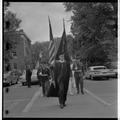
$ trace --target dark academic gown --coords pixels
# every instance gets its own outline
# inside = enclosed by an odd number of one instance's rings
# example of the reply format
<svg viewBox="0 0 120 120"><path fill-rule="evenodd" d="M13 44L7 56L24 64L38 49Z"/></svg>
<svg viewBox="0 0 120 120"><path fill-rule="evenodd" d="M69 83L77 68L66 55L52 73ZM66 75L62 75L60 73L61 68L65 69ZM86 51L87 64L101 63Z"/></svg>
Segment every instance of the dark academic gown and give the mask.
<svg viewBox="0 0 120 120"><path fill-rule="evenodd" d="M70 72L70 63L65 61L64 62L60 62L59 60L57 61L55 61L54 68L53 69L54 73L54 77L55 83L58 93L59 97L59 101L60 105L63 104L65 104L65 102L67 99L67 94L69 82Z"/></svg>

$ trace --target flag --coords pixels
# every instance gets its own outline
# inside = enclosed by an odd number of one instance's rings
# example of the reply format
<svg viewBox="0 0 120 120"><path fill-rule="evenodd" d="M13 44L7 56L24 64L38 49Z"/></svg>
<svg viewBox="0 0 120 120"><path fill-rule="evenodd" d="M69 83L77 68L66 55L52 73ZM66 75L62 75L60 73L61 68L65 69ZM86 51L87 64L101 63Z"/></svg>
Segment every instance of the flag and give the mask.
<svg viewBox="0 0 120 120"><path fill-rule="evenodd" d="M49 33L50 37L49 48L49 64L52 64L54 62L55 56L55 45L53 36L52 31L50 19L48 16L49 24Z"/></svg>
<svg viewBox="0 0 120 120"><path fill-rule="evenodd" d="M64 28L63 32L59 46L58 51L57 51L55 59L58 60L59 59L59 55L62 54L66 55L65 56L65 60L69 61L70 59L67 48L67 39L65 30L65 26L64 19L63 20L63 30Z"/></svg>

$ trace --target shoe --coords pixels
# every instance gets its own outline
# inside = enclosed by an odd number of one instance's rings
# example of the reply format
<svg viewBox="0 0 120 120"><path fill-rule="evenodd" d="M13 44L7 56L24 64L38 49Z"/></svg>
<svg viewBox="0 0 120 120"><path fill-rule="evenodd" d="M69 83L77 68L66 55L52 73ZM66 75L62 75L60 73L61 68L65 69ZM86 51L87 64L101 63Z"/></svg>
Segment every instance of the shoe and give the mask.
<svg viewBox="0 0 120 120"><path fill-rule="evenodd" d="M60 108L63 109L64 105L62 104L61 103Z"/></svg>
<svg viewBox="0 0 120 120"><path fill-rule="evenodd" d="M83 90L81 93L84 95L84 94Z"/></svg>
<svg viewBox="0 0 120 120"><path fill-rule="evenodd" d="M63 106L65 107L66 105L64 102Z"/></svg>
<svg viewBox="0 0 120 120"><path fill-rule="evenodd" d="M73 93L68 93L71 95L73 95Z"/></svg>

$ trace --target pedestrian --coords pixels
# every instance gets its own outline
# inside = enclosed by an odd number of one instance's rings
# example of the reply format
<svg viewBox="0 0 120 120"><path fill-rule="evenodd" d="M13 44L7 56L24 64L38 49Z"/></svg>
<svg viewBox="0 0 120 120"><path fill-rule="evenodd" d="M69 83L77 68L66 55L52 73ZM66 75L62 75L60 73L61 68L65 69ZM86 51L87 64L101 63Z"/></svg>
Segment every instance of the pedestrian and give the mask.
<svg viewBox="0 0 120 120"><path fill-rule="evenodd" d="M71 60L70 69L70 74L69 87L69 94L72 95L73 95L73 84L74 80L73 67L73 62Z"/></svg>
<svg viewBox="0 0 120 120"><path fill-rule="evenodd" d="M59 56L59 60L56 60L53 68L54 74L55 85L58 93L58 97L60 108L62 108L66 106L65 101L66 103L67 98L67 94L69 82L70 72L70 62L65 59L65 54L60 54Z"/></svg>
<svg viewBox="0 0 120 120"><path fill-rule="evenodd" d="M84 94L83 85L84 80L83 82L84 78L84 70L83 65L80 61L76 60L76 62L74 64L74 74L76 86L77 92L78 95L79 93L79 89L81 88L81 93ZM79 87L80 85L80 88Z"/></svg>
<svg viewBox="0 0 120 120"><path fill-rule="evenodd" d="M27 64L26 69L26 79L28 87L29 89L31 86L31 78L32 72L29 64L28 66Z"/></svg>
<svg viewBox="0 0 120 120"><path fill-rule="evenodd" d="M41 63L37 71L37 76L39 83L40 88L41 87L42 75L42 65Z"/></svg>
<svg viewBox="0 0 120 120"><path fill-rule="evenodd" d="M41 95L45 96L45 82L49 80L50 75L50 71L48 67L44 64L42 66L41 81L42 91L43 94Z"/></svg>

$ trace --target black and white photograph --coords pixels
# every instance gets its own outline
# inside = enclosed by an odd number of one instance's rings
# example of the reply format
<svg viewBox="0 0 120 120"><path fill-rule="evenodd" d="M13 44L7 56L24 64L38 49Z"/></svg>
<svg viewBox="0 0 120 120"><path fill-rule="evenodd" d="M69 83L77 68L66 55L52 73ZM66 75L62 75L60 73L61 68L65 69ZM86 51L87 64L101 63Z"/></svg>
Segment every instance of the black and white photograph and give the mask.
<svg viewBox="0 0 120 120"><path fill-rule="evenodd" d="M3 22L2 59L2 118L118 118L118 2L46 2L13 2L3 1Z"/></svg>

